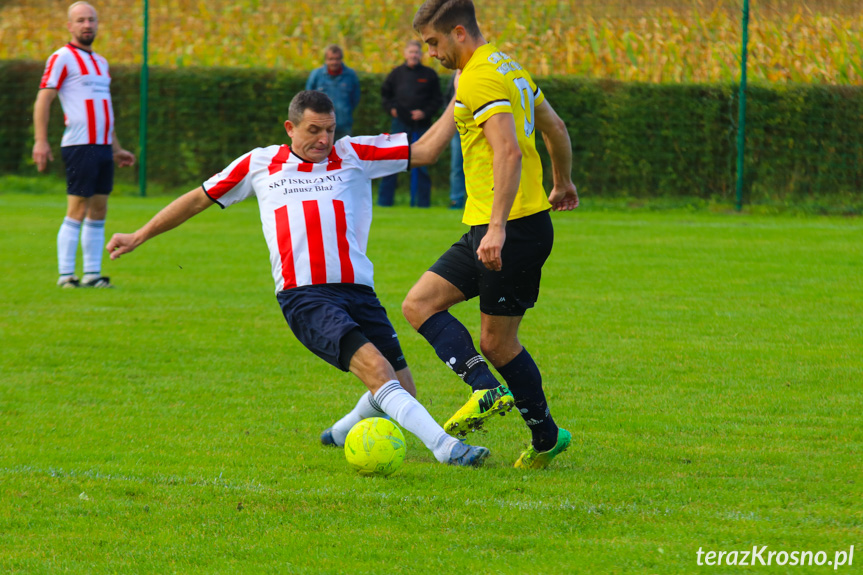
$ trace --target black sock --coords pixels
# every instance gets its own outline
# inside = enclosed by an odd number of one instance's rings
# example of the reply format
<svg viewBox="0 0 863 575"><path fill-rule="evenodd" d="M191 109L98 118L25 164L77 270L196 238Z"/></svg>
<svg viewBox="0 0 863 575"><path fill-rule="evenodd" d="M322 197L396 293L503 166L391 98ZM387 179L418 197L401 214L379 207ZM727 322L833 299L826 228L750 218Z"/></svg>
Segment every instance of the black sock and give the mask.
<svg viewBox="0 0 863 575"><path fill-rule="evenodd" d="M514 359L498 370L515 398L515 406L519 411L532 433L532 445L538 452L547 451L553 448L556 444L558 436L558 428L551 415L542 387L542 378L538 367L525 348Z"/></svg>
<svg viewBox="0 0 863 575"><path fill-rule="evenodd" d="M469 332L458 320L447 311L441 311L432 316L417 330L431 344L439 358L444 362L475 391L485 389L493 389L499 385L484 359L477 351Z"/></svg>

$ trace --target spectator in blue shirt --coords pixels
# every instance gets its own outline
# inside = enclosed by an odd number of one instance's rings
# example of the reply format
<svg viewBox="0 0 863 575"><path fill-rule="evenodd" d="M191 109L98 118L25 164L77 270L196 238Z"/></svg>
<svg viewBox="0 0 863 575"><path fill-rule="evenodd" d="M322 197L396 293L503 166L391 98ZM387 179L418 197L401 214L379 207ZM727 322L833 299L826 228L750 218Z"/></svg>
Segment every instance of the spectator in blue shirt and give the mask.
<svg viewBox="0 0 863 575"><path fill-rule="evenodd" d="M336 140L351 134L353 125L353 112L359 103L360 99L360 86L357 74L343 63L343 52L339 45L332 44L325 51L325 65L312 71L305 86L305 90L319 90L328 95L333 102L336 115L336 127L335 136Z"/></svg>

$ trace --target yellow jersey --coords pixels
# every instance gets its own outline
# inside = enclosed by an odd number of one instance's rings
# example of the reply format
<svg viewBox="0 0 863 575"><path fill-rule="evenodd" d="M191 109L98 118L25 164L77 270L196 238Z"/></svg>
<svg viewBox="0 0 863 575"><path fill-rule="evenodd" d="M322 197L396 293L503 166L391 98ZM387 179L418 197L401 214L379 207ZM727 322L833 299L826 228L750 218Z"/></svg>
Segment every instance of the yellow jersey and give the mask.
<svg viewBox="0 0 863 575"><path fill-rule="evenodd" d="M481 125L495 114L508 113L513 115L519 147L522 153L522 168L519 188L508 219L513 220L546 210L551 207L542 184L542 167L535 143L535 107L544 101L544 96L526 71L509 56L490 44L485 44L476 50L462 71L456 94L455 120L462 145L467 196L463 224L474 225L489 224L494 197L493 152L482 131Z"/></svg>

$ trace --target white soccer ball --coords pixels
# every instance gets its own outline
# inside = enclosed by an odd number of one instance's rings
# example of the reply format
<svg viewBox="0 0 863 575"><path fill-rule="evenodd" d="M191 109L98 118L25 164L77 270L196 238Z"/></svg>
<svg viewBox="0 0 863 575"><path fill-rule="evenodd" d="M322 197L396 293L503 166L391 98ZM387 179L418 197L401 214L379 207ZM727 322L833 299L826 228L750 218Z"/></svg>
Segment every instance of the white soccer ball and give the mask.
<svg viewBox="0 0 863 575"><path fill-rule="evenodd" d="M406 443L403 433L397 425L388 419L373 417L361 421L354 426L348 434L345 443L345 453L348 463L362 475L378 475L387 476L393 473L401 467L406 453Z"/></svg>

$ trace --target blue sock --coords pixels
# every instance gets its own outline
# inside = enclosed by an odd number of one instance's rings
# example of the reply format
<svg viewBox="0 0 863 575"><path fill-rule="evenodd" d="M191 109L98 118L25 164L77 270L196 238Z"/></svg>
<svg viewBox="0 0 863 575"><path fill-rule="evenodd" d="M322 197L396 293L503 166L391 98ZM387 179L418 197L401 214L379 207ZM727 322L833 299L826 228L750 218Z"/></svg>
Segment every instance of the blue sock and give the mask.
<svg viewBox="0 0 863 575"><path fill-rule="evenodd" d="M542 387L542 378L538 367L527 350L523 349L514 359L498 370L515 398L515 406L519 411L532 433L532 445L538 451L548 451L556 445L558 434L558 428L551 415Z"/></svg>
<svg viewBox="0 0 863 575"><path fill-rule="evenodd" d="M499 383L491 372L483 357L477 352L470 334L466 328L453 316L447 310L432 315L417 331L431 344L439 358L444 362L475 391L498 387Z"/></svg>

